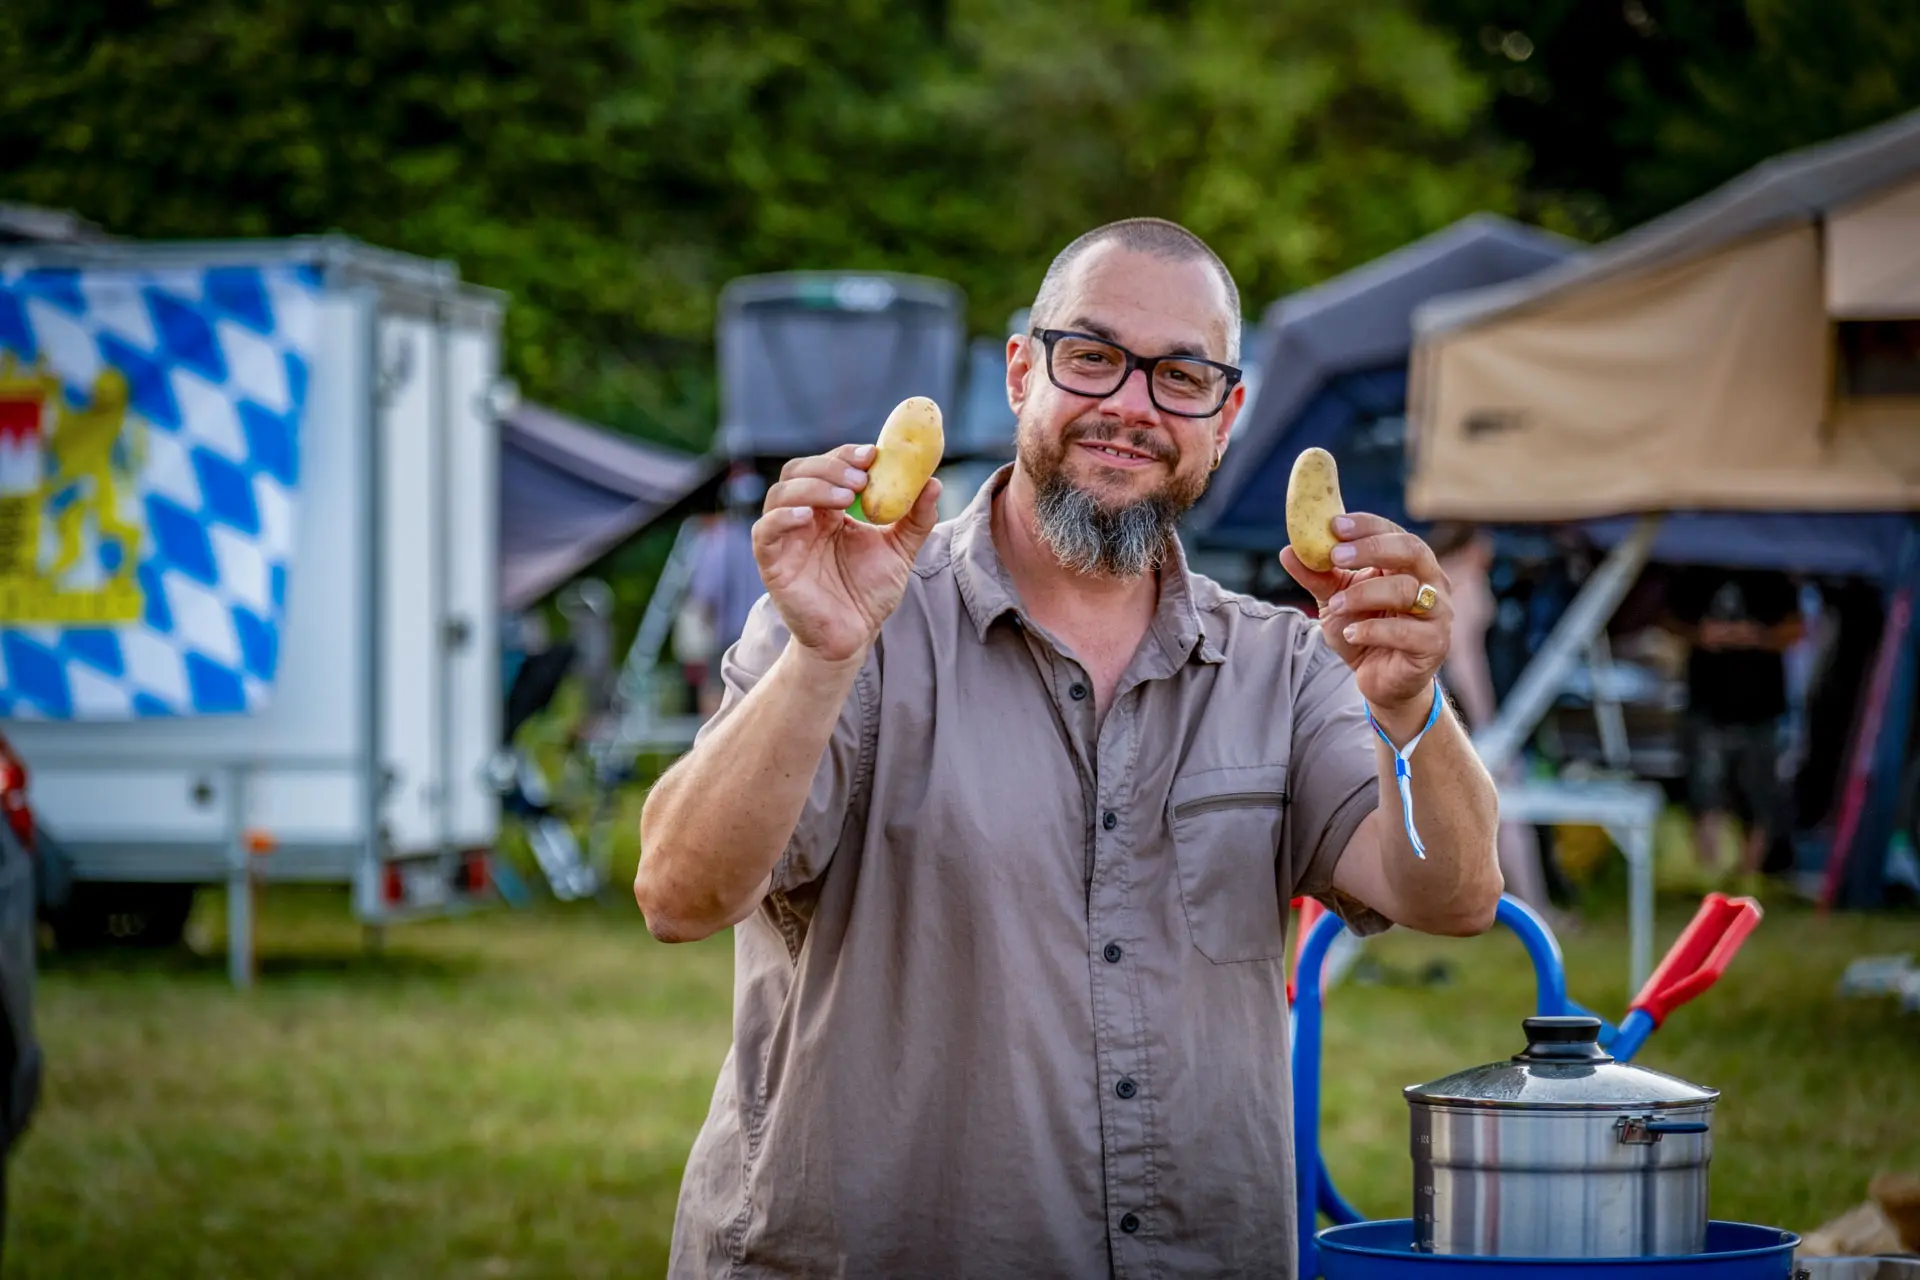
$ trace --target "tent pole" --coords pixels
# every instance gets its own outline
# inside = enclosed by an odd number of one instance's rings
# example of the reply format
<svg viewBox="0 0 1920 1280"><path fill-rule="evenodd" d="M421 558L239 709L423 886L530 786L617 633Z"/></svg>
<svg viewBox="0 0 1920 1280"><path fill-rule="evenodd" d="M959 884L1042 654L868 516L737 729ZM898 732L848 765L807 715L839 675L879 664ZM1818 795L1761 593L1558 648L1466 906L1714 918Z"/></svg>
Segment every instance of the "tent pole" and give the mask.
<svg viewBox="0 0 1920 1280"><path fill-rule="evenodd" d="M1506 769L1563 688L1569 674L1618 608L1649 558L1662 518L1656 514L1643 515L1632 533L1617 545L1588 579L1531 662L1527 665L1491 724L1475 738L1475 747L1489 772L1497 776Z"/></svg>
<svg viewBox="0 0 1920 1280"><path fill-rule="evenodd" d="M1631 766L1630 743L1626 732L1623 706L1612 687L1613 663L1604 628L1594 638L1587 652L1588 667L1593 692L1592 705L1602 745L1603 757L1609 767L1620 771Z"/></svg>

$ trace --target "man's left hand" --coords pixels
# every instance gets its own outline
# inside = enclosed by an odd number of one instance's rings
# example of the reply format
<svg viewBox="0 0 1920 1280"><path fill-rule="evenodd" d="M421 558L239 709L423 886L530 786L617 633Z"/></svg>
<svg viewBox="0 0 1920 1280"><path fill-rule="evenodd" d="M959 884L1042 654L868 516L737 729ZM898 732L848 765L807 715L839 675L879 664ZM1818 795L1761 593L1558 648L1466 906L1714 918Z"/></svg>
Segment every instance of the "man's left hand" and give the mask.
<svg viewBox="0 0 1920 1280"><path fill-rule="evenodd" d="M1381 516L1353 512L1334 518L1334 567L1324 574L1307 568L1289 546L1279 553L1283 567L1318 603L1324 635L1330 647L1352 668L1360 691L1390 734L1409 735L1425 723L1432 702L1434 679L1448 653L1453 615L1449 582L1428 544ZM1416 614L1422 588L1431 588L1432 606Z"/></svg>

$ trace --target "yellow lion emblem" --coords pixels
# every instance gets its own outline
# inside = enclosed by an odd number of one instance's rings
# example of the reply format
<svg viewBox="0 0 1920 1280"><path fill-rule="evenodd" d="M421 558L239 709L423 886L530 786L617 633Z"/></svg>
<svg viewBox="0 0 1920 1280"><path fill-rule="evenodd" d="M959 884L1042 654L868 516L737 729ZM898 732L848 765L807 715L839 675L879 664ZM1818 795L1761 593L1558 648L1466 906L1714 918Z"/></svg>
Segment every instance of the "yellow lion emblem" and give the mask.
<svg viewBox="0 0 1920 1280"><path fill-rule="evenodd" d="M10 353L0 358L0 579L0 621L18 623L134 620L144 606L135 578L145 529L123 514L123 502L137 498L136 477L145 457L145 424L138 416L128 417L130 390L123 372L107 366L95 377L86 406L69 405L57 378L40 363L27 370ZM71 588L63 582L82 561L90 522L97 536L102 577ZM50 515L58 544L49 564L42 559L42 529Z"/></svg>

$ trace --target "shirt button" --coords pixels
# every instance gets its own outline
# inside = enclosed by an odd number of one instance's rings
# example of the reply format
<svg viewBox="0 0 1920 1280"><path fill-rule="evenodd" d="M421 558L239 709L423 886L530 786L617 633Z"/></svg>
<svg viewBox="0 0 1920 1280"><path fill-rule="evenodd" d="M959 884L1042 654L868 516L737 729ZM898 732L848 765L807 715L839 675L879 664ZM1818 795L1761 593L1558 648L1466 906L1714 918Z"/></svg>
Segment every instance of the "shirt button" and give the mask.
<svg viewBox="0 0 1920 1280"><path fill-rule="evenodd" d="M1110 831L1116 827L1117 823L1117 815L1112 811L1108 811L1103 814L1102 824L1105 829Z"/></svg>
<svg viewBox="0 0 1920 1280"><path fill-rule="evenodd" d="M1117 943L1108 943L1103 949L1102 954L1105 961L1111 964L1117 963L1121 960L1123 953L1122 949Z"/></svg>
<svg viewBox="0 0 1920 1280"><path fill-rule="evenodd" d="M1078 683L1074 683L1070 688L1069 693L1073 700L1083 700L1087 695L1087 689L1085 685Z"/></svg>
<svg viewBox="0 0 1920 1280"><path fill-rule="evenodd" d="M1126 1213L1119 1222L1122 1231L1129 1234L1137 1232L1141 1224L1139 1217L1132 1213Z"/></svg>
<svg viewBox="0 0 1920 1280"><path fill-rule="evenodd" d="M1129 1078L1123 1078L1116 1084L1115 1089L1117 1096L1124 1100L1132 1099L1137 1094L1137 1085Z"/></svg>

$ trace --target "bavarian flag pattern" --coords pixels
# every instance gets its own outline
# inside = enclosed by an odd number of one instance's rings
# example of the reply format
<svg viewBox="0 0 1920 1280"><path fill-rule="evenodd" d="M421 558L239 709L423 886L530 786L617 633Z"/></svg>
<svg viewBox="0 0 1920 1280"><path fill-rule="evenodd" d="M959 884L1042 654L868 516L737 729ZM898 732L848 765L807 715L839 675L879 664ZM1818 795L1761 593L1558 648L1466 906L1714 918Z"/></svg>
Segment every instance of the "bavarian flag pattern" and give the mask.
<svg viewBox="0 0 1920 1280"><path fill-rule="evenodd" d="M266 706L277 666L300 474L300 428L309 392L321 278L310 265L270 264L153 270L0 266L0 718L104 720L250 713Z"/></svg>

